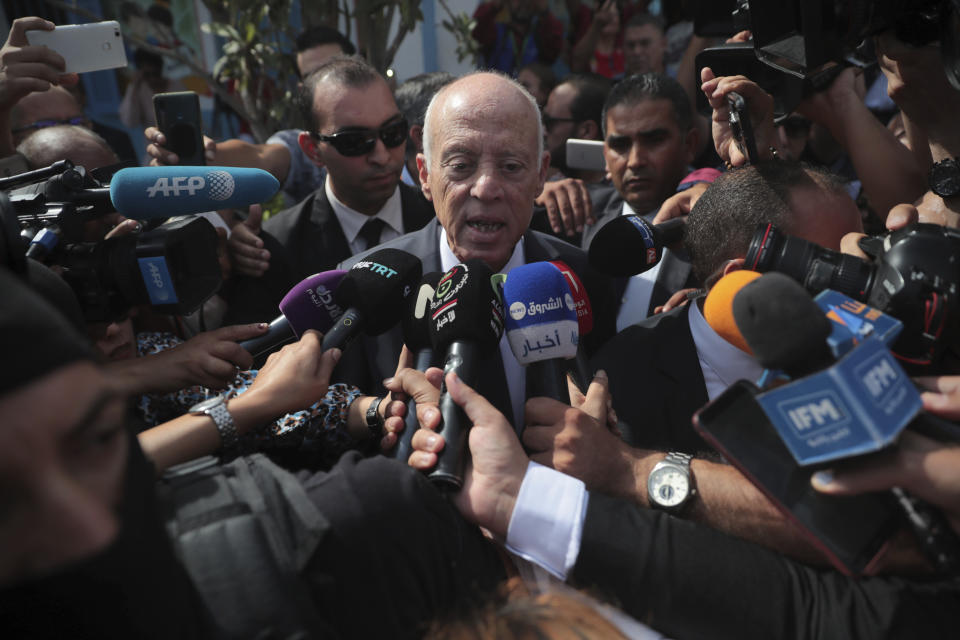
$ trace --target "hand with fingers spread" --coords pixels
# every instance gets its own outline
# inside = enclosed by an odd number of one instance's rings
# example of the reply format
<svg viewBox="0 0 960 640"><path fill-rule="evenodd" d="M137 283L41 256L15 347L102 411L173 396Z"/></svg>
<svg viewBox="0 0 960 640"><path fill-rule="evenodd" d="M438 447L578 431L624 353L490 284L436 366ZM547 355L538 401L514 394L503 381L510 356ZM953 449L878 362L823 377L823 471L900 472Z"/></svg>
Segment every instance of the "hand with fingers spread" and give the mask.
<svg viewBox="0 0 960 640"><path fill-rule="evenodd" d="M597 373L587 392L583 404L577 409L548 398L531 398L526 405L526 427L522 438L534 461L580 479L586 484L588 490L629 497L635 493L637 482L630 449L608 425L610 416L609 401L609 383L603 371Z"/></svg>
<svg viewBox="0 0 960 640"><path fill-rule="evenodd" d="M233 227L227 243L228 253L233 270L236 274L254 277L261 277L269 268L270 252L264 248L264 243L260 236L263 213L261 205L254 204L249 207L247 219Z"/></svg>
<svg viewBox="0 0 960 640"><path fill-rule="evenodd" d="M147 154L150 158L150 166L176 165L179 161L177 154L169 150L164 146L167 141L165 135L156 127L151 126L144 129L144 137L147 143L146 150ZM206 162L215 164L217 155L217 145L214 140L204 135L203 140Z"/></svg>
<svg viewBox="0 0 960 640"><path fill-rule="evenodd" d="M701 88L713 110L712 121L712 132L715 148L720 158L734 166L743 166L748 160L737 146L728 120L730 110L726 97L731 91L740 94L746 102L760 160L768 160L774 158L770 148L776 148L778 139L774 128L773 115L773 98L755 83L742 75L717 77L709 67L704 67L701 74L702 83Z"/></svg>
<svg viewBox="0 0 960 640"><path fill-rule="evenodd" d="M546 182L541 193L535 200L536 205L545 207L552 230L556 233L563 233L568 236L572 236L583 231L585 225L591 225L596 223L589 191L583 181L575 178L564 179Z"/></svg>

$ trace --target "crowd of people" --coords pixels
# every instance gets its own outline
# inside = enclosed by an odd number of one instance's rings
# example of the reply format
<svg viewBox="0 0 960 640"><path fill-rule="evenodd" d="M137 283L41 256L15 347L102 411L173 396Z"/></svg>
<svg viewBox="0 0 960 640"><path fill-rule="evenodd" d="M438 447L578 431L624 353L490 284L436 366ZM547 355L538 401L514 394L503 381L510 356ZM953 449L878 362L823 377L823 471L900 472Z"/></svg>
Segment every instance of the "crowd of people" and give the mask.
<svg viewBox="0 0 960 640"><path fill-rule="evenodd" d="M427 637L436 638L846 638L953 637L960 624L960 574L931 558L902 522L856 571L844 566L781 503L695 429L699 410L724 398L733 384L767 377L760 356L718 326L705 305L728 277L757 267L748 260L757 226L770 225L813 246L868 259L865 236L929 225L946 233L960 227L960 92L947 82L938 48L906 45L888 31L873 38L880 72L873 77L849 66L776 123L773 97L748 77L695 69L695 54L710 44L678 16L652 15L628 2L570 3L566 26L540 2L480 2L474 17L485 68L457 77L441 71L414 76L395 88L334 28L308 28L296 40L300 111L307 128L278 131L264 143L203 138L209 166L258 168L274 176L289 206L265 219L261 207L203 213L222 284L193 315L177 316L133 303L105 316L69 284L72 265L24 257L15 207L1 198L0 334L7 357L0 385L0 625L4 637L189 638ZM382 256L410 254L439 300L462 271L511 275L539 262L559 265L588 311L576 344L581 372L557 398L539 395L546 369L523 364L506 332L490 348L467 351L471 367L419 362L407 317L450 312L421 299L420 275L404 294L418 304L382 312L395 320L332 349L313 327L280 342L263 363L241 344L267 335L290 293L316 274L392 271ZM89 171L115 165L127 153L94 128L70 89L78 80L55 51L27 44L26 30L55 28L42 17L17 18L0 52L0 154L15 174L66 160ZM940 510L950 534L960 535L960 447L907 429L896 444L868 457L823 464L788 489L838 500L897 487ZM936 344L937 359L911 368L926 413L953 427L960 419L959 321L950 315L960 282L937 281L926 315L948 314L924 339ZM593 256L626 216L637 229L683 221L682 238L668 242L653 267L631 275L605 273ZM148 222L110 212L74 224L75 240L92 247L142 234ZM451 402L468 428L465 471L457 489L429 479L450 443ZM470 339L529 312L503 307L502 288L485 307L471 306L464 283L460 308ZM141 117L151 165L177 165L164 132ZM731 96L744 98L758 156L750 157L730 122ZM603 164L584 167L567 153L570 139L602 144ZM879 82L889 96L882 109L868 104L868 89ZM557 59L565 58L572 73L554 77ZM696 110L698 93L711 114Z"/></svg>

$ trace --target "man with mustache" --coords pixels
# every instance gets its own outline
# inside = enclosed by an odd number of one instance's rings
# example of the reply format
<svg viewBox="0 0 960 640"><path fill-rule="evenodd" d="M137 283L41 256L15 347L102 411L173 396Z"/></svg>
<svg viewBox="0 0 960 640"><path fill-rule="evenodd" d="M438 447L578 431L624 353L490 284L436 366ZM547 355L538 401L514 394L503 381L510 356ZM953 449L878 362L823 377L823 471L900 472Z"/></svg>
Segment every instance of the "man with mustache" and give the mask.
<svg viewBox="0 0 960 640"><path fill-rule="evenodd" d="M225 295L230 305L225 322L238 323L270 320L277 315L278 302L293 285L311 274L328 270L356 253L420 228L433 218L433 209L415 189L400 183L408 127L384 78L371 65L355 57L335 57L316 69L304 81L299 101L310 130L300 132L299 143L305 155L315 164L327 168L326 183L300 203L270 218L262 226L263 253L269 257L269 267L261 277L242 276L231 282Z"/></svg>

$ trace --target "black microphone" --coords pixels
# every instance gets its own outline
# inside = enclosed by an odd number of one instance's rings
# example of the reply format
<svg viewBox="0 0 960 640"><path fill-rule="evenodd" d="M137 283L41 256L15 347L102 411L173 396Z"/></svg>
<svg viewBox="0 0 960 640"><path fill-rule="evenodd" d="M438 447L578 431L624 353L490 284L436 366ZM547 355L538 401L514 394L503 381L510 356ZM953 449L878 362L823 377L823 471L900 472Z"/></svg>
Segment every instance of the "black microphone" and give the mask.
<svg viewBox="0 0 960 640"><path fill-rule="evenodd" d="M430 305L430 333L434 351L445 353L444 376L439 402L442 421L439 431L444 437L445 445L438 457L438 463L429 476L430 480L444 490L457 491L462 487L468 451L468 434L472 424L464 412L447 393L445 381L447 373L454 372L469 386L476 387L480 360L496 351L503 332L503 305L499 292L492 283L493 272L479 258L456 265L445 273L439 282Z"/></svg>
<svg viewBox="0 0 960 640"><path fill-rule="evenodd" d="M682 241L686 222L681 218L675 218L660 224L652 225L639 215L616 216L598 229L588 248L588 257L591 264L601 272L614 276L632 276L646 271L658 263L666 246Z"/></svg>
<svg viewBox="0 0 960 640"><path fill-rule="evenodd" d="M347 272L342 270L332 270L310 276L293 287L284 297L278 306L282 314L270 323L268 331L263 335L238 343L254 356L255 366L261 365L268 355L283 345L296 341L306 330L313 329L325 334L344 312L334 299L334 294L340 282Z"/></svg>
<svg viewBox="0 0 960 640"><path fill-rule="evenodd" d="M401 321L401 327L405 344L414 354L415 359L414 368L418 371L422 372L435 365L435 354L430 337L429 322L430 301L434 296L438 284L443 275L441 272L431 272L424 275L416 294L407 299L407 308ZM413 450L411 441L414 433L419 427L415 401L411 398L408 403L404 430L394 448L388 456L406 462Z"/></svg>
<svg viewBox="0 0 960 640"><path fill-rule="evenodd" d="M397 324L405 307L404 301L412 293L422 275L422 265L418 257L404 251L391 248L385 248L373 252L351 267L341 281L335 295L337 303L346 310L324 337L322 347L324 351L334 347L344 349L362 330L368 335L378 335L385 332Z"/></svg>

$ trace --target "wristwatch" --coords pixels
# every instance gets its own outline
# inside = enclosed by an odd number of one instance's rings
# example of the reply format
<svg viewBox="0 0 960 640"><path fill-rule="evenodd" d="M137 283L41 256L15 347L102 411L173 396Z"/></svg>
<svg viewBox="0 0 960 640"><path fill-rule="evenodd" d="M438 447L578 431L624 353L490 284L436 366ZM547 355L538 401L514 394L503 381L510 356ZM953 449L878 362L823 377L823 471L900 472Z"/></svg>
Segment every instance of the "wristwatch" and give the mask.
<svg viewBox="0 0 960 640"><path fill-rule="evenodd" d="M665 458L656 464L649 474L647 482L648 498L651 507L661 509L674 514L679 513L696 493L696 489L690 467L691 455L677 452L669 452Z"/></svg>
<svg viewBox="0 0 960 640"><path fill-rule="evenodd" d="M221 439L221 450L230 450L238 444L238 433L233 418L226 405L226 394L221 395L202 401L190 407L188 412L193 415L207 415L213 420Z"/></svg>
<svg viewBox="0 0 960 640"><path fill-rule="evenodd" d="M365 421L372 438L378 438L383 434L384 426L384 420L378 410L380 405L386 398L384 395L376 398L370 403L365 416Z"/></svg>
<svg viewBox="0 0 960 640"><path fill-rule="evenodd" d="M952 197L960 195L960 164L957 159L949 158L933 164L929 172L928 179L930 189L937 195L943 198Z"/></svg>

